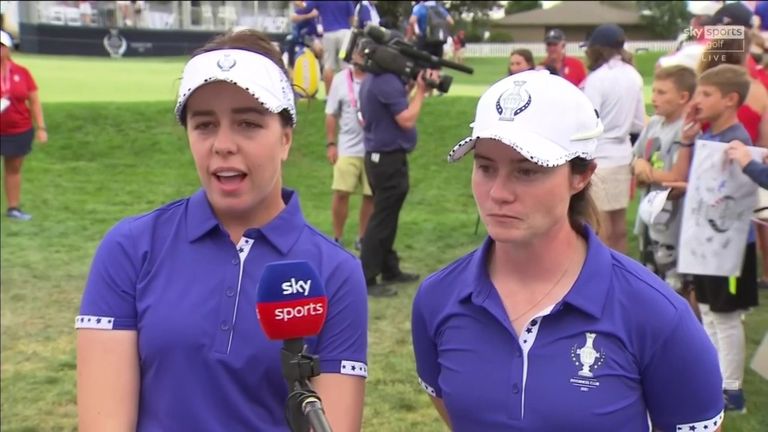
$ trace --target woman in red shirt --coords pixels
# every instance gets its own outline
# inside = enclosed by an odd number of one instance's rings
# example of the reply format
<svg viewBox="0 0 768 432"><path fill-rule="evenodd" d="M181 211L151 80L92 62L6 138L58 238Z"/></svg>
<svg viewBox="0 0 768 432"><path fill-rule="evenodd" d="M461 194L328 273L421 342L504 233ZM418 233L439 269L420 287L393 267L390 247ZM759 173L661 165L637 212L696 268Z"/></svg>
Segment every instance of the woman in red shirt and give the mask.
<svg viewBox="0 0 768 432"><path fill-rule="evenodd" d="M24 157L31 152L33 138L42 143L48 142L47 132L43 118L43 113L35 81L27 69L11 61L12 37L7 33L0 30L0 153L4 162L4 182L8 207L6 215L11 218L22 220L28 220L32 217L20 209L21 170ZM38 128L33 128L32 119Z"/></svg>

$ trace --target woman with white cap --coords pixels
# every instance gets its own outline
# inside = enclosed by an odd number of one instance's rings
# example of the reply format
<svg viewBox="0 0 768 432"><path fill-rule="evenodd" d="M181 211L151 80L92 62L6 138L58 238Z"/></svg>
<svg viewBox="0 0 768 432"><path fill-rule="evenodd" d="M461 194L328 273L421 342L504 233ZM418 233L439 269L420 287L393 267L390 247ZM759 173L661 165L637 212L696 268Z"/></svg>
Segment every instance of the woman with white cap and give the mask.
<svg viewBox="0 0 768 432"><path fill-rule="evenodd" d="M297 119L293 92L278 51L262 33L246 30L219 36L195 53L184 68L175 114L184 128L202 188L191 196L166 205L148 213L122 220L106 234L95 255L76 322L77 334L78 408L80 431L132 430L143 431L289 431L284 408L289 393L281 369L280 342L267 340L254 310L258 283L266 265L272 262L306 260L316 269L327 294L327 318L318 336L304 339L309 353L319 356L319 375L310 381L322 400L327 418L334 431L359 431L362 417L367 341L367 294L360 264L353 256L309 225L301 213L297 193L282 186L282 166L288 156Z"/></svg>
<svg viewBox="0 0 768 432"><path fill-rule="evenodd" d="M43 110L35 80L26 68L11 60L11 51L13 47L13 40L7 32L0 30L0 151L4 164L4 180L7 205L6 217L18 220L29 220L32 216L20 209L21 190L21 172L24 159L32 151L32 144L35 139L40 143L46 143L48 139L47 131L43 116Z"/></svg>
<svg viewBox="0 0 768 432"><path fill-rule="evenodd" d="M637 431L654 429L659 431L718 430L724 414L717 354L687 303L639 263L606 247L593 232L594 212L589 189L595 168L594 157L603 125L589 98L566 80L543 71L526 71L498 81L479 98L472 134L450 151L449 160L454 162L474 149L472 191L489 238L477 249L424 280L415 297L411 319L418 378L441 415L454 431Z"/></svg>

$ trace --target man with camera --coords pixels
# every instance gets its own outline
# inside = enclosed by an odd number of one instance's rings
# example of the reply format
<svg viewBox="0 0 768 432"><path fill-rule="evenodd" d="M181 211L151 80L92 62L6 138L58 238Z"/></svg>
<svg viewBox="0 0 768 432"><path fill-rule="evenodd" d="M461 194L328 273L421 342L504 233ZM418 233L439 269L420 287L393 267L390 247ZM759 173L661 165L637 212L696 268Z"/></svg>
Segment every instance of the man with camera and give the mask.
<svg viewBox="0 0 768 432"><path fill-rule="evenodd" d="M429 90L427 81L434 83L440 78L436 70L423 69L415 80L405 80L399 75L388 72L370 74L363 80L360 90L361 112L364 124L365 168L373 194L374 209L362 241L361 259L370 296L391 296L397 293L389 284L416 281L420 276L404 272L400 269L398 256L394 248L399 214L409 189L407 154L414 149L417 139L416 123L426 94ZM415 86L413 94L409 101L408 93ZM378 282L379 275L383 276Z"/></svg>

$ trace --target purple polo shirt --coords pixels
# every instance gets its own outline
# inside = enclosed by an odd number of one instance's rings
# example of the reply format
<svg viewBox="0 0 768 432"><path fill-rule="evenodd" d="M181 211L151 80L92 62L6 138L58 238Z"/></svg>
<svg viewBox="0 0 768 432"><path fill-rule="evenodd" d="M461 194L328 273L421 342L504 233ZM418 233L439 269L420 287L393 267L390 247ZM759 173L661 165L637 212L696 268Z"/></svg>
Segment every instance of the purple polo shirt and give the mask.
<svg viewBox="0 0 768 432"><path fill-rule="evenodd" d="M396 75L388 73L378 75L368 74L361 84L360 91L360 107L364 122L364 145L367 152L384 152L403 151L410 152L415 147L417 139L416 128L404 129L396 122L395 117L407 109L410 104L404 82Z"/></svg>
<svg viewBox="0 0 768 432"><path fill-rule="evenodd" d="M306 7L310 10L317 9L320 16L324 32L331 32L351 28L351 20L354 15L354 5L352 1L306 1Z"/></svg>
<svg viewBox="0 0 768 432"><path fill-rule="evenodd" d="M658 278L632 259L612 251L600 242L590 229L585 229L588 247L586 261L576 282L561 302L542 311L533 318L520 336L516 335L487 271L488 252L493 240L487 239L482 246L423 281L414 301L412 329L417 371L423 388L432 395L443 399L455 431L489 431L512 430L549 431L648 431L648 416L657 429L664 431L713 431L723 419L722 382L715 349L686 302Z"/></svg>
<svg viewBox="0 0 768 432"><path fill-rule="evenodd" d="M137 331L141 381L137 431L233 431L238 430L289 431L284 416L287 387L280 368L280 342L267 340L261 329L255 311L257 285L266 264L284 260L307 260L314 265L325 286L329 303L327 319L320 335L306 340L310 352L319 354L321 372L366 376L367 322L367 295L361 265L355 257L309 225L302 214L297 193L286 189L282 195L287 207L263 228L248 230L236 247L219 224L203 190L146 214L125 219L108 232L96 252L75 327Z"/></svg>

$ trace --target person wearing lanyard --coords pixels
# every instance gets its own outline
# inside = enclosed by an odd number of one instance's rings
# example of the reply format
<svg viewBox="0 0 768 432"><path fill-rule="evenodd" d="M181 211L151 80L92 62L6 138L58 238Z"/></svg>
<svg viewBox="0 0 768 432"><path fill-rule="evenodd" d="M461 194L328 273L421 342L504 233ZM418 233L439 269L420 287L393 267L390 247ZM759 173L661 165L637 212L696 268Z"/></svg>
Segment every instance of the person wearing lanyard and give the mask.
<svg viewBox="0 0 768 432"><path fill-rule="evenodd" d="M0 151L4 164L4 180L7 205L6 216L13 219L26 221L31 219L31 215L21 210L20 206L21 192L21 172L24 159L31 151L34 138L42 144L48 141L47 129L43 117L43 110L34 78L26 68L11 60L11 51L13 47L13 40L7 32L0 31Z"/></svg>
<svg viewBox="0 0 768 432"><path fill-rule="evenodd" d="M489 237L478 248L424 280L416 293L412 313L412 335L418 378L444 420L455 431L645 431L717 431L722 422L724 407L717 353L685 300L638 262L608 248L592 231L597 217L590 194L590 181L596 167L594 156L604 126L588 97L564 78L541 71L527 71L499 80L480 97L471 135L456 145L447 158L455 162L474 149L471 188Z"/></svg>
<svg viewBox="0 0 768 432"><path fill-rule="evenodd" d="M356 46L352 56L353 65L337 73L334 77L326 103L326 116L327 158L333 166L332 199L332 218L334 238L337 243L342 243L344 228L348 213L350 194L360 191L364 197L360 208L358 234L354 248L359 250L373 207L373 200L364 165L363 129L359 109L359 85L366 75L362 68L363 59L362 52L371 42L363 40ZM338 125L338 144L335 140Z"/></svg>
<svg viewBox="0 0 768 432"><path fill-rule="evenodd" d="M267 340L254 309L260 279L266 265L278 261L306 260L315 268L328 296L327 316L320 334L304 339L309 353L318 355L320 373L311 383L322 399L327 419L335 432L360 431L367 366L367 298L359 260L307 223L302 213L297 193L282 186L282 166L288 156L297 119L293 92L281 55L266 35L249 29L220 35L195 53L183 70L175 113L178 121L184 128L202 188L192 195L142 215L126 218L108 231L95 254L75 325L77 329L77 394L80 431L289 431L284 410L289 391L281 370L281 342Z"/></svg>

